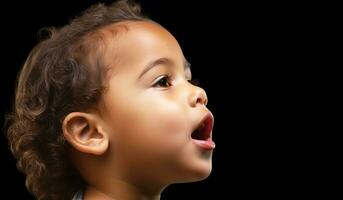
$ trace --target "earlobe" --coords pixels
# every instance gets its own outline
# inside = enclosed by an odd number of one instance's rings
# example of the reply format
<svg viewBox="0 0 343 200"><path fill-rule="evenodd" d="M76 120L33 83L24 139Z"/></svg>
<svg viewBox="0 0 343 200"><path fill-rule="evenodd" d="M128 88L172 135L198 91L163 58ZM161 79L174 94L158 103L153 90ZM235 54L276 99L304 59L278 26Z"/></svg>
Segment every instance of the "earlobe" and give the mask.
<svg viewBox="0 0 343 200"><path fill-rule="evenodd" d="M72 112L67 115L63 121L62 126L63 133L67 141L77 150L84 153L96 155L101 155L105 153L108 148L109 144L109 139L107 134L102 127L100 119L93 114L80 112Z"/></svg>

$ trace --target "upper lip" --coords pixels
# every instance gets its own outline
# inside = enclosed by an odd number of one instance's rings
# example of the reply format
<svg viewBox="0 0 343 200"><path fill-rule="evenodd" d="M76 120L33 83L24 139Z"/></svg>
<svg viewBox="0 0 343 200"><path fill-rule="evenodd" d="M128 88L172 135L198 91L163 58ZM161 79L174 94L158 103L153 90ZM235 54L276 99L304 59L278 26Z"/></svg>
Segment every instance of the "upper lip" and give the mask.
<svg viewBox="0 0 343 200"><path fill-rule="evenodd" d="M214 122L214 118L211 112L207 112L201 120L193 130L191 135L192 139L203 140L207 140L211 139L212 135L211 136Z"/></svg>

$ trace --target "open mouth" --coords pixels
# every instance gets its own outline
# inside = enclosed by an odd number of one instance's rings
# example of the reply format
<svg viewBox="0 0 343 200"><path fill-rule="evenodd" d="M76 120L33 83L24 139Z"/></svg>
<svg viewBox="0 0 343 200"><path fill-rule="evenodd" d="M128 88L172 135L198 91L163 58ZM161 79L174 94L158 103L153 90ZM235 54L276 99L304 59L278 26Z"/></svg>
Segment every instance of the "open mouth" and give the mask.
<svg viewBox="0 0 343 200"><path fill-rule="evenodd" d="M193 132L191 135L192 139L201 140L207 140L211 138L211 134L213 125L213 118L211 114L207 114L203 119L199 125Z"/></svg>

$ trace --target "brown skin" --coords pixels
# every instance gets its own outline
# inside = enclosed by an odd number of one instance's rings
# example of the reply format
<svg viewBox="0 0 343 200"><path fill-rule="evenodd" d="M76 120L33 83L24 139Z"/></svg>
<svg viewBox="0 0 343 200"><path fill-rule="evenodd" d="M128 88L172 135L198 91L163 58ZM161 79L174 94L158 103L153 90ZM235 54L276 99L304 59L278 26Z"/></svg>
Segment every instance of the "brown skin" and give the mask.
<svg viewBox="0 0 343 200"><path fill-rule="evenodd" d="M208 111L206 107L207 97L204 90L190 83L191 75L190 69L184 68L185 58L177 41L169 32L159 25L148 22L123 22L127 29L114 37L110 30L118 25L107 26L103 31L108 39L106 53L104 60L111 68L108 74L108 88L103 96L101 109L87 112L73 112L66 117L63 123L63 131L65 136L74 149L72 155L75 164L83 177L89 185L86 189L85 200L100 199L123 199L128 200L147 199L160 199L160 195L164 188L173 183L190 182L204 179L210 174L212 161L212 151L201 149L192 141L191 134ZM168 62L161 62L140 77L148 63L161 58L167 58ZM161 83L161 77L166 74L171 76L171 80L165 79Z"/></svg>

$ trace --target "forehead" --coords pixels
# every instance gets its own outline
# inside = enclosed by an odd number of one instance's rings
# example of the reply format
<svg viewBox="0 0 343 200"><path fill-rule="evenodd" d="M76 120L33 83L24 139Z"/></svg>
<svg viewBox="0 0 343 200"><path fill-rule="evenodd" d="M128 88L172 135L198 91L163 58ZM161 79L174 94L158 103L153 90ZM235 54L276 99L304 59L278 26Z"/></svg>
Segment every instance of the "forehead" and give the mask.
<svg viewBox="0 0 343 200"><path fill-rule="evenodd" d="M107 32L106 36L107 46L104 58L105 63L114 71L129 70L134 70L151 61L164 57L172 60L177 63L180 62L180 64L184 62L184 57L181 49L176 39L165 29L161 26L152 22L123 22L108 27L103 31Z"/></svg>

